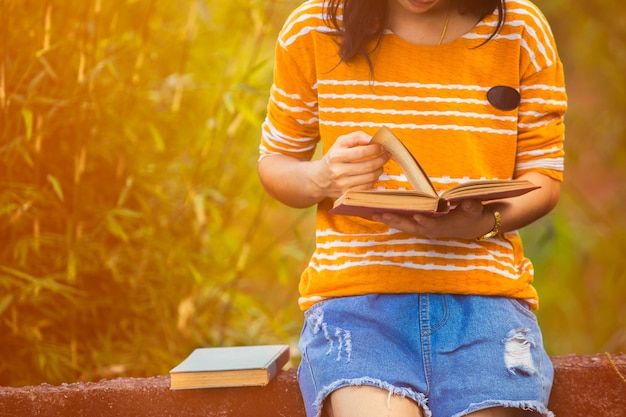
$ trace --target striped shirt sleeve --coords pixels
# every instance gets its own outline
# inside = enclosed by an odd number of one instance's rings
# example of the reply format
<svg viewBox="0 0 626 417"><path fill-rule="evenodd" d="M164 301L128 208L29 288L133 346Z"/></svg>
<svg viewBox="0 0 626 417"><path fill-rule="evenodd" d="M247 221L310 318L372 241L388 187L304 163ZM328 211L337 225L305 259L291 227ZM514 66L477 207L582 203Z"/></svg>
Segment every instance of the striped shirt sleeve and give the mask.
<svg viewBox="0 0 626 417"><path fill-rule="evenodd" d="M319 139L319 117L317 95L317 78L314 53L310 39L311 32L317 30L328 30L324 24L321 6L307 2L293 12L281 30L275 52L274 78L270 93L267 116L263 124L260 148L260 158L277 153L307 160L312 158ZM318 28L310 23L316 20L320 22Z"/></svg>
<svg viewBox="0 0 626 417"><path fill-rule="evenodd" d="M553 34L543 14L531 4L522 0L524 7L515 7L519 4L511 1L508 13L509 24L513 25L524 22L524 29L521 33L521 45L520 68L521 80L520 91L521 97L518 130L518 148L515 172L515 177L530 171L540 172L554 179L562 180L564 167L564 150L563 146L564 130L564 116L567 104L562 65L557 53Z"/></svg>

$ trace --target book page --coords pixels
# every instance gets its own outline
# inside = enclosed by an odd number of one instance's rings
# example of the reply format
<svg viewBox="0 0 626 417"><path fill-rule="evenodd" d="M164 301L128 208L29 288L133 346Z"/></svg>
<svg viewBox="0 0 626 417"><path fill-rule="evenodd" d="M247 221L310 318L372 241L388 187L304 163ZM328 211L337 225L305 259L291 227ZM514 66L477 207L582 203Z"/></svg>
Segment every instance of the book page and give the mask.
<svg viewBox="0 0 626 417"><path fill-rule="evenodd" d="M387 127L382 126L372 138L370 142L381 144L392 154L392 158L399 164L414 190L422 192L435 197L437 196L436 190L430 181L427 175L414 157L398 137L393 134Z"/></svg>
<svg viewBox="0 0 626 417"><path fill-rule="evenodd" d="M474 199L489 200L512 197L524 194L540 187L527 180L480 180L467 183L462 183L442 193L442 197L446 198L452 201L459 201L465 199Z"/></svg>

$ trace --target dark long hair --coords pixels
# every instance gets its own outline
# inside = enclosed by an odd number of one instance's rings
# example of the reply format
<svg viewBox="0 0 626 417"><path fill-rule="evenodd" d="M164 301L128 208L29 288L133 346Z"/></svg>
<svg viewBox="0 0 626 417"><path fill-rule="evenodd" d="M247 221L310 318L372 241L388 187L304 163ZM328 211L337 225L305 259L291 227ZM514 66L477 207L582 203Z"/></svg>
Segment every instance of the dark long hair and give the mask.
<svg viewBox="0 0 626 417"><path fill-rule="evenodd" d="M388 11L386 0L325 0L328 8L327 22L338 31L339 55L342 61L347 62L361 54L369 61L369 52L366 46L371 40L380 40L385 28L384 23L387 19ZM478 15L482 18L498 10L498 24L486 42L495 36L504 23L505 13L505 0L467 0L457 1L460 13L473 13ZM338 19L340 6L343 5L342 22Z"/></svg>

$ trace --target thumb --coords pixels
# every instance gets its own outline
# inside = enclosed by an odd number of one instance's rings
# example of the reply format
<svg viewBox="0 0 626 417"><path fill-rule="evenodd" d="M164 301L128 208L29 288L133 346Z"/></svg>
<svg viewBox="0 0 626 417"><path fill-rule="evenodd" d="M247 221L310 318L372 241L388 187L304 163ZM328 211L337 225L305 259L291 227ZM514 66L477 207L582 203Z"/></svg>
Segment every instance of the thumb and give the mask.
<svg viewBox="0 0 626 417"><path fill-rule="evenodd" d="M461 207L463 210L465 212L471 216L477 216L481 214L482 214L483 208L484 208L481 202L477 200L466 200L461 203Z"/></svg>

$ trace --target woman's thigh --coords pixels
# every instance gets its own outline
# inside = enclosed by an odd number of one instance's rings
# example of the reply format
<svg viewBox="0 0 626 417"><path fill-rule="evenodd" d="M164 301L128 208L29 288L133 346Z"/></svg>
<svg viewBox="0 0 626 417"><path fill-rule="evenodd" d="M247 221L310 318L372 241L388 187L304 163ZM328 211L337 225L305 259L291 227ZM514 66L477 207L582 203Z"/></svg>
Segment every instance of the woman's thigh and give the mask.
<svg viewBox="0 0 626 417"><path fill-rule="evenodd" d="M378 417L382 416L395 417L423 417L423 414L418 404L409 398L391 394L387 391L373 386L351 386L338 389L331 394L324 405L324 410L329 417Z"/></svg>
<svg viewBox="0 0 626 417"><path fill-rule="evenodd" d="M525 411L521 409L515 408L494 407L475 412L467 415L467 417L521 417L525 416Z"/></svg>

